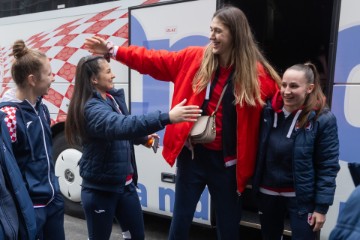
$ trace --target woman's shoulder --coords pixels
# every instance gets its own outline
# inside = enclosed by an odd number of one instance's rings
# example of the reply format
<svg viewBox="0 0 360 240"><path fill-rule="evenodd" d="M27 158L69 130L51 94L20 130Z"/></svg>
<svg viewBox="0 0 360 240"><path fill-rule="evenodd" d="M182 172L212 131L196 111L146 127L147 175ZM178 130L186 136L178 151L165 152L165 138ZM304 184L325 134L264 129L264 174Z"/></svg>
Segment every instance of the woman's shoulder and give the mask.
<svg viewBox="0 0 360 240"><path fill-rule="evenodd" d="M333 121L335 120L336 122L336 116L331 112L329 108L327 108L327 107L323 109L318 115L318 116L317 120L320 121Z"/></svg>
<svg viewBox="0 0 360 240"><path fill-rule="evenodd" d="M206 48L205 47L197 46L190 46L188 47L183 49L178 52L181 54L183 54L187 56L197 56L202 57L204 53Z"/></svg>
<svg viewBox="0 0 360 240"><path fill-rule="evenodd" d="M263 65L259 63L257 64L258 74L259 83L260 87L263 100L264 99L272 98L278 90L278 86L276 82L265 69Z"/></svg>
<svg viewBox="0 0 360 240"><path fill-rule="evenodd" d="M99 98L92 96L94 97L89 98L85 103L85 108L88 107L96 105L103 105L103 104L105 105L104 101L103 101Z"/></svg>
<svg viewBox="0 0 360 240"><path fill-rule="evenodd" d="M319 125L320 129L324 129L328 128L337 127L337 123L336 116L331 112L329 108L326 108L320 112L316 118L316 121Z"/></svg>

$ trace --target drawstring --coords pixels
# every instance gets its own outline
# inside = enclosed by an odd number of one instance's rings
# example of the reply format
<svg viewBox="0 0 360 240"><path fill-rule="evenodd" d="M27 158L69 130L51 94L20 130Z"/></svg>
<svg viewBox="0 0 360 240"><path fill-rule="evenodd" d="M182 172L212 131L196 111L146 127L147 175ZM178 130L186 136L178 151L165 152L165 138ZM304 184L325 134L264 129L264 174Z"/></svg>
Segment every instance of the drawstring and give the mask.
<svg viewBox="0 0 360 240"><path fill-rule="evenodd" d="M296 124L298 118L302 111L303 110L298 110L293 119L287 135L287 138L290 138L291 136L291 134ZM274 119L273 128L277 128L278 116L277 112L274 112Z"/></svg>
<svg viewBox="0 0 360 240"><path fill-rule="evenodd" d="M298 110L294 117L294 118L291 125L289 129L289 131L287 135L287 138L290 138L292 132L294 128L296 123L299 116L302 111L303 110Z"/></svg>
<svg viewBox="0 0 360 240"><path fill-rule="evenodd" d="M277 128L278 115L277 112L274 112L274 119L273 128Z"/></svg>

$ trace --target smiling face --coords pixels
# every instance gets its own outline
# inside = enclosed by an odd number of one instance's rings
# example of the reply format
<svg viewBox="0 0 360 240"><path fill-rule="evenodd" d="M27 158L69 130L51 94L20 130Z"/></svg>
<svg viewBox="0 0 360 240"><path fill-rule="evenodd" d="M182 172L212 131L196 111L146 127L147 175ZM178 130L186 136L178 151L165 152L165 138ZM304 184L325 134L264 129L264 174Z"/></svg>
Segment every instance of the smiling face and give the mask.
<svg viewBox="0 0 360 240"><path fill-rule="evenodd" d="M232 43L232 37L229 28L222 23L216 16L212 20L210 27L210 40L212 44L212 50L213 54L219 55L220 65L225 66L229 63L230 58L232 49L233 48Z"/></svg>
<svg viewBox="0 0 360 240"><path fill-rule="evenodd" d="M39 74L38 77L35 77L34 86L34 91L36 96L40 96L47 95L49 91L51 84L55 80L54 77L49 60L46 58L44 58L40 60L42 62L42 66Z"/></svg>
<svg viewBox="0 0 360 240"><path fill-rule="evenodd" d="M99 63L100 69L97 75L92 81L93 84L96 90L101 94L103 98L106 98L106 92L110 90L114 87L113 80L116 76L112 73L111 68L108 62L103 59L98 59Z"/></svg>
<svg viewBox="0 0 360 240"><path fill-rule="evenodd" d="M287 111L292 112L300 108L304 103L308 94L312 92L314 88L314 84L309 84L307 79L305 77L305 73L302 71L292 69L288 69L284 74L282 79L281 88L281 95L283 98L284 103L284 107Z"/></svg>

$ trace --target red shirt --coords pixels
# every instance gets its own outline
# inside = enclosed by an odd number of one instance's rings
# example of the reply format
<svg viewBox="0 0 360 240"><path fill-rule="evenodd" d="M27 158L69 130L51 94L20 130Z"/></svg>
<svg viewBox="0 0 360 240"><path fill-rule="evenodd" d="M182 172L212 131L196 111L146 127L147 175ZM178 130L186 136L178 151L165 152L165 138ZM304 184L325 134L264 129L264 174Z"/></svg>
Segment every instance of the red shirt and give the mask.
<svg viewBox="0 0 360 240"><path fill-rule="evenodd" d="M218 102L223 89L228 78L232 70L232 68L226 68L220 67L220 71L218 79L215 85L206 110L206 114L211 115L215 110ZM223 146L222 145L222 113L223 115L222 106L222 102L221 102L217 111L216 116L216 137L214 141L210 143L204 144L205 147L209 149L216 150L222 150Z"/></svg>

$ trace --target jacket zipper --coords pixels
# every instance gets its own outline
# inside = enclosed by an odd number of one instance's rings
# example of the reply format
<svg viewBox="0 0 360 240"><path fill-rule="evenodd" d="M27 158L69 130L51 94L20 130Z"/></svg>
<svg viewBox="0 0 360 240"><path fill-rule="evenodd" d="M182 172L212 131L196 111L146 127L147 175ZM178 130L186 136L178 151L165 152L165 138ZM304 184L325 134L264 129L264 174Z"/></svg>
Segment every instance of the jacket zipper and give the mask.
<svg viewBox="0 0 360 240"><path fill-rule="evenodd" d="M54 188L51 182L50 169L50 161L47 146L45 137L45 133L43 124L41 118L39 114L34 107L30 102L28 102L31 106L37 116L40 121L41 128L42 132L42 136L44 145L45 152L46 152L48 171L48 181L50 186L52 190L52 196L50 200L48 201L46 205L50 203L54 198L55 193Z"/></svg>

